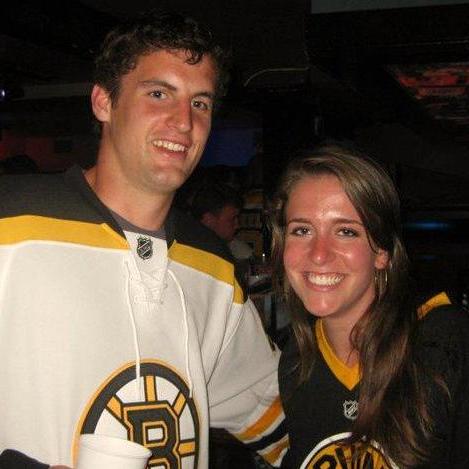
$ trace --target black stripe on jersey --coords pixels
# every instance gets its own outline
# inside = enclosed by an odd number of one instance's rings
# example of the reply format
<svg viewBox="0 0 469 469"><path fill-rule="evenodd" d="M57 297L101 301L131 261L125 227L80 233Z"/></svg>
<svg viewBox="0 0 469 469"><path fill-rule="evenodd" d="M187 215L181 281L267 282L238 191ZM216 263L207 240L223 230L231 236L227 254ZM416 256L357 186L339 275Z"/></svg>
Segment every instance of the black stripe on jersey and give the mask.
<svg viewBox="0 0 469 469"><path fill-rule="evenodd" d="M285 421L284 419L281 424L271 433L267 435L259 440L252 443L245 443L249 448L255 451L260 451L277 442L278 442L286 435L287 431Z"/></svg>
<svg viewBox="0 0 469 469"><path fill-rule="evenodd" d="M0 218L6 218L21 215L29 215L66 220L100 224L104 222L123 237L123 233L106 208L97 198L85 179L81 168L75 166L63 173L54 174L3 175L0 181Z"/></svg>

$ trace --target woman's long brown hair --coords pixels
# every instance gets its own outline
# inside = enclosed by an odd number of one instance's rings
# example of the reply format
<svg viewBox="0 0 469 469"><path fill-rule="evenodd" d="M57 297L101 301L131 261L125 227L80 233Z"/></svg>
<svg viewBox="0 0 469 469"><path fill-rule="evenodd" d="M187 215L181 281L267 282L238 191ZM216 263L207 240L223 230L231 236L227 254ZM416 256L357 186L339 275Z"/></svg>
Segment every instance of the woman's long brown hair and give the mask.
<svg viewBox="0 0 469 469"><path fill-rule="evenodd" d="M306 156L295 160L289 165L282 180L276 197L272 219L272 256L278 281L291 311L293 330L299 352L297 370L300 384L308 379L313 369L317 350L316 338L311 323L311 316L291 287L284 272L283 259L285 232L285 210L290 193L298 182L307 177L330 174L338 178L365 226L371 247L385 250L390 257L386 269L376 271L376 297L352 331L352 343L359 354L360 373L359 412L353 426L350 443L362 444L364 436L367 441L374 440L382 446L386 454L401 468L411 468L427 460L432 443L430 405L424 384L424 378L413 349L412 339L417 317L415 308L407 303L408 281L408 258L401 239L400 208L399 200L395 187L387 174L376 162L357 152L340 145L328 145L320 147Z"/></svg>

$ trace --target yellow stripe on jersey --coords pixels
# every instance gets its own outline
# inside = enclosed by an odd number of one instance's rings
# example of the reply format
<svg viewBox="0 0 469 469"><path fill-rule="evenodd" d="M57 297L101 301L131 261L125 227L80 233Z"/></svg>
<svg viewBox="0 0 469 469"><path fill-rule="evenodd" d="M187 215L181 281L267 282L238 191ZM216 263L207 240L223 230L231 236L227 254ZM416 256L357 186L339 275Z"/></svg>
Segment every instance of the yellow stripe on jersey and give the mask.
<svg viewBox="0 0 469 469"><path fill-rule="evenodd" d="M435 308L444 305L448 305L452 303L449 298L445 292L441 292L430 299L419 307L417 311L420 319L424 317L429 311Z"/></svg>
<svg viewBox="0 0 469 469"><path fill-rule="evenodd" d="M332 373L336 376L336 378L350 390L351 390L358 384L360 377L358 364L352 367L347 366L337 357L328 343L324 332L322 320L317 320L315 328L316 336L319 349ZM417 309L419 319L422 319L428 312L437 307L451 304L451 301L445 292L441 292L428 300Z"/></svg>
<svg viewBox="0 0 469 469"><path fill-rule="evenodd" d="M2 219L0 221L0 245L14 244L29 241L52 241L85 245L89 246L116 249L129 249L127 241L107 225L60 219L31 215L20 216Z"/></svg>
<svg viewBox="0 0 469 469"><path fill-rule="evenodd" d="M274 465L274 464L279 458L281 454L284 450L286 448L289 446L289 441L288 434L281 439L276 447L270 451L266 453L260 452L261 455L269 464Z"/></svg>
<svg viewBox="0 0 469 469"><path fill-rule="evenodd" d="M359 375L359 367L358 363L352 367L349 367L342 362L335 354L327 341L323 327L323 324L321 320L317 320L315 326L316 337L319 349L324 358L325 361L332 372L340 382L346 386L350 391L358 384L360 376Z"/></svg>
<svg viewBox="0 0 469 469"><path fill-rule="evenodd" d="M195 269L211 276L225 283L232 284L234 276L234 268L233 264L216 255L203 250L186 245L180 244L175 241L170 248L168 254L169 258L175 261ZM242 289L235 279L234 292L234 302L240 304L244 303L244 297Z"/></svg>
<svg viewBox="0 0 469 469"><path fill-rule="evenodd" d="M243 441L249 441L257 437L266 431L276 420L280 416L282 412L282 408L279 396L277 397L263 415L256 422L241 433L235 434L236 438L237 438Z"/></svg>

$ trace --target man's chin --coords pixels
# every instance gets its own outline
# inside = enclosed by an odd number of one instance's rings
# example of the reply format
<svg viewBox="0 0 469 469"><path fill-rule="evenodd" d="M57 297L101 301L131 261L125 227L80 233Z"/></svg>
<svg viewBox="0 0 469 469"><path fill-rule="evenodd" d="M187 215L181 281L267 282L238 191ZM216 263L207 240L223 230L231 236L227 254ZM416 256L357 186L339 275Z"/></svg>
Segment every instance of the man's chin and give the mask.
<svg viewBox="0 0 469 469"><path fill-rule="evenodd" d="M175 193L184 183L188 178L185 173L181 171L170 175L161 173L157 174L152 178L151 185L152 189L159 193L164 193L170 195Z"/></svg>

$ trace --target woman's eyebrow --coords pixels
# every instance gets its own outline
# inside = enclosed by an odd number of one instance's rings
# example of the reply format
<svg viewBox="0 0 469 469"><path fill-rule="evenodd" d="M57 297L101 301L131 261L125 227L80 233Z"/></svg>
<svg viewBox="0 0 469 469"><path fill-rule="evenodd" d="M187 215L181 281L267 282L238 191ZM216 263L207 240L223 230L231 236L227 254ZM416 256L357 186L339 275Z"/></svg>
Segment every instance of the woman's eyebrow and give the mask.
<svg viewBox="0 0 469 469"><path fill-rule="evenodd" d="M360 220L347 218L343 217L345 218L338 218L334 220L336 224L337 223L340 224L340 223L349 224L354 224L358 225L363 226L363 224Z"/></svg>
<svg viewBox="0 0 469 469"><path fill-rule="evenodd" d="M310 223L310 222L307 218L303 218L299 217L297 218L293 218L286 221L286 224L295 223Z"/></svg>
<svg viewBox="0 0 469 469"><path fill-rule="evenodd" d="M343 223L346 224L353 224L361 226L363 226L363 223L359 220L342 217L341 218L337 218L333 220L334 223L339 224ZM286 221L286 224L293 223L311 223L310 219L299 217L295 217L297 218L293 218Z"/></svg>

